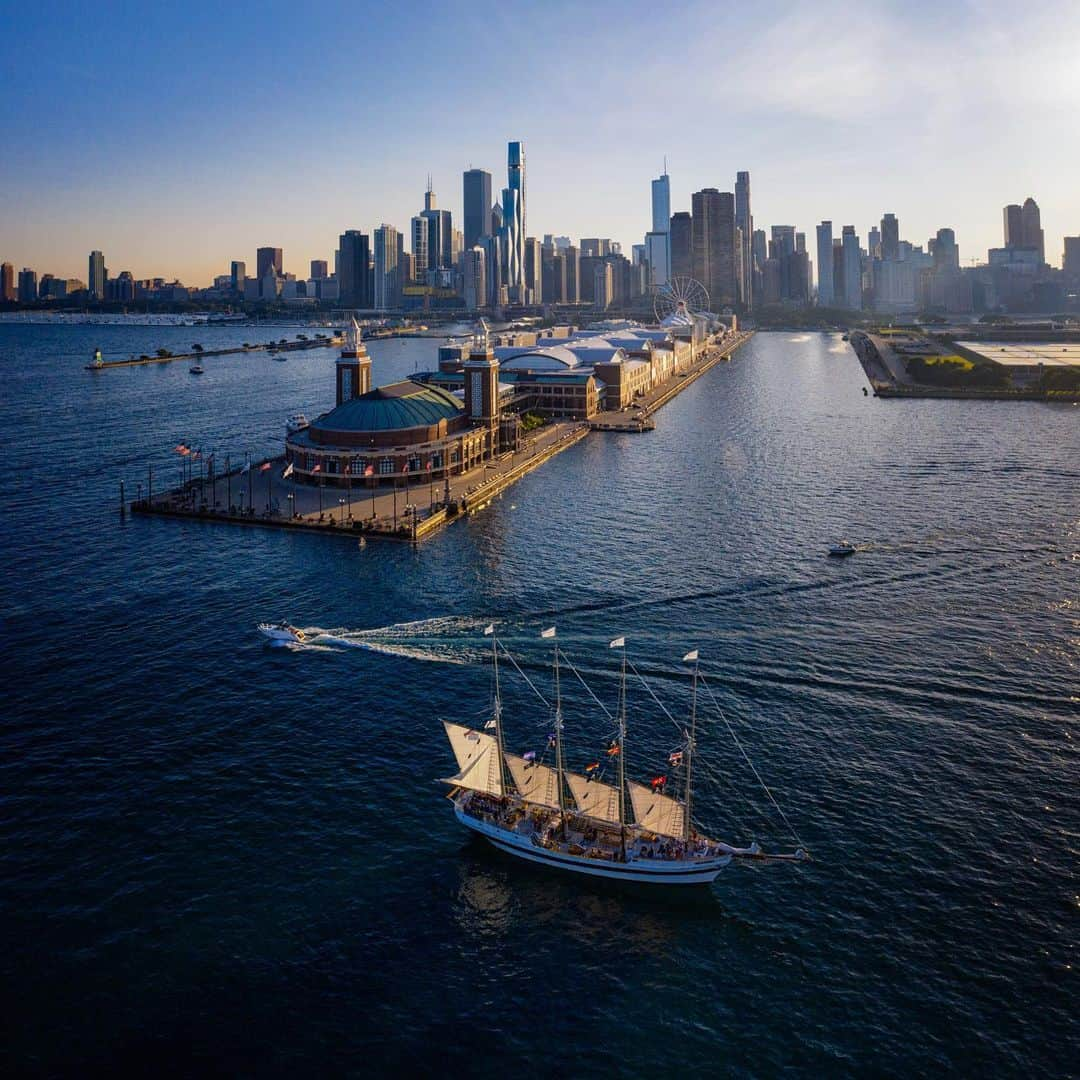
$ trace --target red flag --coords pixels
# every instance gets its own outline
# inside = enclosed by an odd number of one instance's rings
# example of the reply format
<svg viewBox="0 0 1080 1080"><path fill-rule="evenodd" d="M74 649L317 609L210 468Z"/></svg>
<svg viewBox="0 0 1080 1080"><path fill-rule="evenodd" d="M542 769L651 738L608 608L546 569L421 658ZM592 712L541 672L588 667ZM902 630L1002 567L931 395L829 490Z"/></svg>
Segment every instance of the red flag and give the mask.
<svg viewBox="0 0 1080 1080"><path fill-rule="evenodd" d="M369 464L364 468L364 476L373 476L375 471L373 465Z"/></svg>
<svg viewBox="0 0 1080 1080"><path fill-rule="evenodd" d="M666 783L666 776L657 776L652 779L651 784L654 791L658 788L663 787Z"/></svg>
<svg viewBox="0 0 1080 1080"><path fill-rule="evenodd" d="M432 471L433 465L432 461L429 457L426 467L428 471Z"/></svg>
<svg viewBox="0 0 1080 1080"><path fill-rule="evenodd" d="M402 472L406 474L409 472L409 464L407 460L403 465Z"/></svg>
<svg viewBox="0 0 1080 1080"><path fill-rule="evenodd" d="M351 475L351 471L350 464L346 462L343 472L345 476Z"/></svg>
<svg viewBox="0 0 1080 1080"><path fill-rule="evenodd" d="M267 461L260 466L259 471L264 472L270 470L271 466L271 462Z"/></svg>
<svg viewBox="0 0 1080 1080"><path fill-rule="evenodd" d="M617 756L619 753L619 746L615 745L608 748L606 752L608 756Z"/></svg>
<svg viewBox="0 0 1080 1080"><path fill-rule="evenodd" d="M312 474L321 472L322 468L321 464L317 464L311 470Z"/></svg>

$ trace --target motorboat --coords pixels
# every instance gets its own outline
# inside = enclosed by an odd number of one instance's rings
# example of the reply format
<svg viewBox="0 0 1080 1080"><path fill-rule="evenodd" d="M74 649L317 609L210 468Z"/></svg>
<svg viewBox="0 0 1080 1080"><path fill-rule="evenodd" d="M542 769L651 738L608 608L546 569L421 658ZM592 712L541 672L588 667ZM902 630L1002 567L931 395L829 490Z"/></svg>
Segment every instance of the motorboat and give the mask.
<svg viewBox="0 0 1080 1080"><path fill-rule="evenodd" d="M308 427L309 422L303 413L295 413L288 417L286 423L286 429L288 434L294 434Z"/></svg>
<svg viewBox="0 0 1080 1080"><path fill-rule="evenodd" d="M838 543L830 546L828 553L830 557L839 558L845 558L855 554L857 550L856 546L845 540L843 540Z"/></svg>
<svg viewBox="0 0 1080 1080"><path fill-rule="evenodd" d="M195 364L188 369L191 374L200 375L205 373L205 369L199 364Z"/></svg>
<svg viewBox="0 0 1080 1080"><path fill-rule="evenodd" d="M259 623L257 629L270 640L275 642L298 643L305 643L307 639L303 631L287 623L272 624L268 623Z"/></svg>

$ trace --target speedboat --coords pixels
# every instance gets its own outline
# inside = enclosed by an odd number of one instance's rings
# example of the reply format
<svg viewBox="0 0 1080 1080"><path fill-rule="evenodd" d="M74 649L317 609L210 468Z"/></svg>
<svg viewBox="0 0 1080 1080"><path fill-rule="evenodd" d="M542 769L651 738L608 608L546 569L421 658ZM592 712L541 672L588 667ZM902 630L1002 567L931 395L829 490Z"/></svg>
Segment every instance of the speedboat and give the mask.
<svg viewBox="0 0 1080 1080"><path fill-rule="evenodd" d="M195 364L189 368L189 373L199 375L205 373L205 369L199 364Z"/></svg>
<svg viewBox="0 0 1080 1080"><path fill-rule="evenodd" d="M286 429L288 434L294 434L308 427L309 422L303 413L295 413L288 417L286 423Z"/></svg>
<svg viewBox="0 0 1080 1080"><path fill-rule="evenodd" d="M302 643L306 642L306 636L301 630L286 623L271 624L267 623L259 623L257 629L271 641L293 643Z"/></svg>
<svg viewBox="0 0 1080 1080"><path fill-rule="evenodd" d="M848 557L856 553L857 548L847 540L843 540L838 543L830 547L828 553L830 557L841 558Z"/></svg>

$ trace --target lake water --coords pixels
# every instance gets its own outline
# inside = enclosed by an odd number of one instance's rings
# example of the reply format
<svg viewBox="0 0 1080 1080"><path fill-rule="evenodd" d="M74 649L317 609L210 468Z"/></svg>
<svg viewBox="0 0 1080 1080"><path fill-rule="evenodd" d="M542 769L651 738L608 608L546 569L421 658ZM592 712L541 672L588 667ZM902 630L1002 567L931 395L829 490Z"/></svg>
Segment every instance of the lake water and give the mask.
<svg viewBox="0 0 1080 1080"><path fill-rule="evenodd" d="M333 351L209 358L200 379L184 363L92 373L82 370L96 345L109 357L294 334L253 328L0 327L6 705L0 735L0 886L7 1070L289 1073L410 1070L447 1075L506 1069L529 1075L879 1075L1066 1076L1080 1058L1077 1019L1080 676L1080 409L1062 404L874 400L851 350L834 336L763 333L666 407L646 435L592 435L420 549L167 520L119 519L117 485L179 479L178 441L238 458L280 450L285 416L332 405ZM676 716L688 705L684 652L697 647L720 706L815 860L807 865L732 865L712 888L661 896L558 876L508 860L462 834L436 780L454 767L438 718L482 720L491 692L481 629L490 620L540 690L549 691L547 624L608 708L615 706L617 658L606 642L625 633L630 657ZM698 822L728 841L794 845L704 698ZM676 735L635 680L630 685L628 771L655 775ZM567 680L568 763L579 769L603 747L609 726L573 679ZM541 749L550 718L517 676L506 678L506 728L516 749ZM377 383L435 365L435 341L371 343ZM254 624L281 619L334 632L335 645L299 651L266 647ZM842 563L823 556L841 536L862 547Z"/></svg>

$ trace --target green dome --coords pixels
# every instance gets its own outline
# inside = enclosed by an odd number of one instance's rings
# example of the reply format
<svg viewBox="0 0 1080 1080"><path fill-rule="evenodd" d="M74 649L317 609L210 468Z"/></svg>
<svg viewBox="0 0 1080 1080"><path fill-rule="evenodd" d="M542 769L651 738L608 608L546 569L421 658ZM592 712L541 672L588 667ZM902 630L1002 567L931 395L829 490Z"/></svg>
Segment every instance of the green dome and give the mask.
<svg viewBox="0 0 1080 1080"><path fill-rule="evenodd" d="M438 387L406 380L377 388L343 403L314 421L310 428L315 432L383 432L437 425L442 420L452 421L464 415L464 407L461 401L451 393Z"/></svg>

